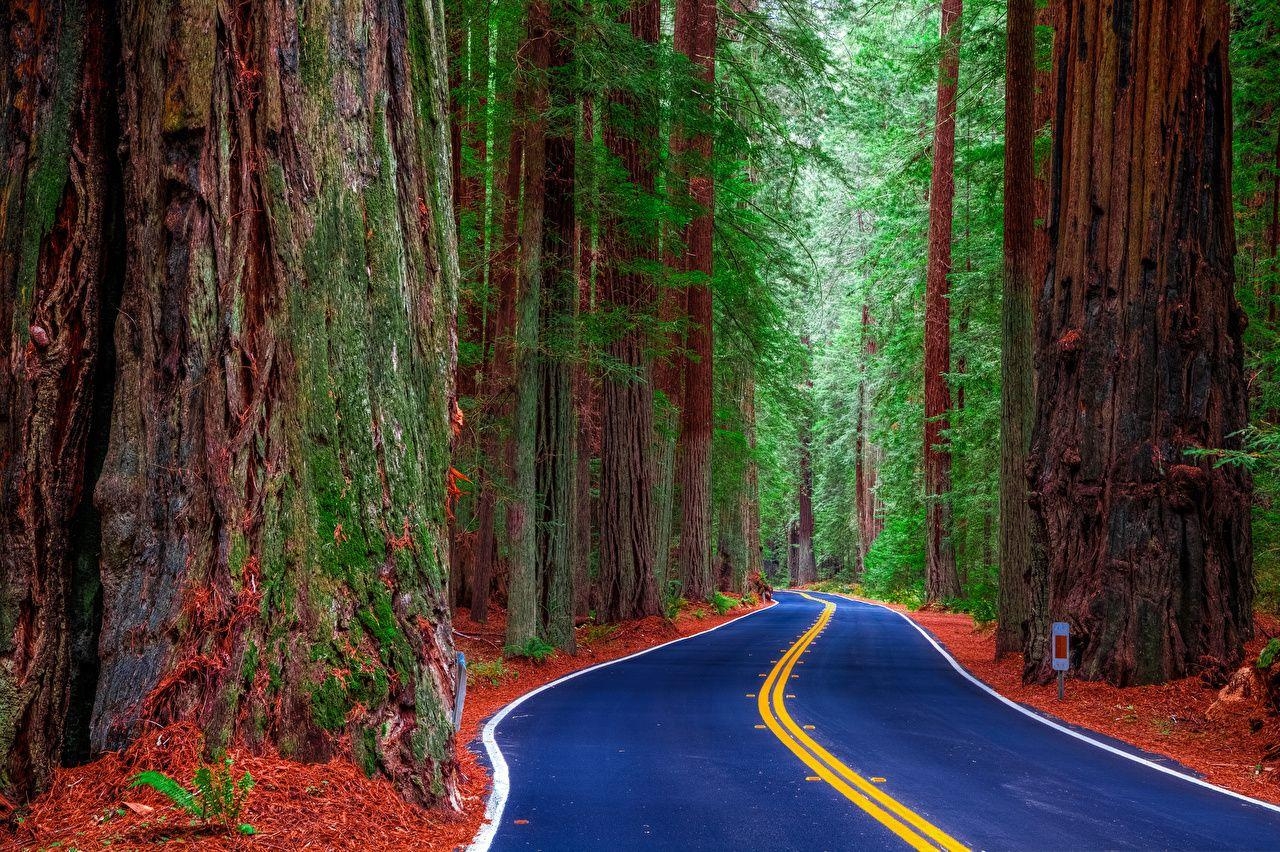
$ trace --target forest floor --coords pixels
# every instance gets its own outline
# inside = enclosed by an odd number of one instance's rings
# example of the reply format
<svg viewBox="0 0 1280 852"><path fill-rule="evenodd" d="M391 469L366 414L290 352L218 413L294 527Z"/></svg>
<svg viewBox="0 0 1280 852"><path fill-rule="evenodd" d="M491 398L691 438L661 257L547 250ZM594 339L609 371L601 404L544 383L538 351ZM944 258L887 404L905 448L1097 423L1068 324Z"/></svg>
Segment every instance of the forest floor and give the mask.
<svg viewBox="0 0 1280 852"><path fill-rule="evenodd" d="M455 642L469 659L469 686L457 748L461 813L427 810L403 802L387 781L367 778L350 760L306 765L271 754L253 755L233 749L228 752L236 778L247 771L255 782L238 821L254 826L254 835L197 827L167 799L152 790L129 787L137 772L161 771L188 785L201 762L202 736L194 723L178 723L148 735L122 752L108 754L89 764L58 770L48 792L17 813L9 813L0 799L0 850L187 848L205 850L360 850L364 852L401 852L406 849L449 850L466 847L482 823L491 777L472 747L485 720L508 702L565 674L703 631L746 614L753 608L741 605L721 616L705 604L684 608L672 622L654 617L613 625L584 625L577 630L578 651L574 656L557 652L542 662L501 656L506 613L494 606L487 624L477 624L462 609L454 615Z"/></svg>
<svg viewBox="0 0 1280 852"><path fill-rule="evenodd" d="M904 613L932 634L961 665L1000 694L1070 724L1098 732L1168 758L1217 785L1272 803L1280 803L1280 762L1266 762L1263 756L1280 742L1280 718L1251 699L1220 698L1219 689L1207 686L1196 676L1158 685L1119 688L1105 683L1067 679L1064 700L1057 701L1056 685L1023 685L1021 654L995 659L994 624L976 624L969 614L926 610L911 611L899 605L870 601ZM1247 645L1245 660L1255 660L1269 637L1280 634L1280 619L1260 613L1256 616L1257 639Z"/></svg>

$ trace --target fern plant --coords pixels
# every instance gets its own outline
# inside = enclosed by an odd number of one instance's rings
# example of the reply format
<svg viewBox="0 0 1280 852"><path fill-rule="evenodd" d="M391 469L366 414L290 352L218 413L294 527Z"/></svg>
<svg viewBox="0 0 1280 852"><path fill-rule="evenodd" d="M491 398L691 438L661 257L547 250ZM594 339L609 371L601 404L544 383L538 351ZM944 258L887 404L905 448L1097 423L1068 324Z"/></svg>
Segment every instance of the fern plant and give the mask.
<svg viewBox="0 0 1280 852"><path fill-rule="evenodd" d="M166 774L158 771L144 771L133 778L131 787L150 787L165 796L177 807L204 824L219 826L229 833L234 831L247 835L256 834L256 829L250 824L241 822L240 818L254 783L248 771L237 780L231 773L232 761L229 757L216 763L201 765L195 772L192 783L193 790L188 789Z"/></svg>
<svg viewBox="0 0 1280 852"><path fill-rule="evenodd" d="M554 654L556 648L539 637L532 637L522 645L509 645L505 647L504 652L508 657L520 656L525 657L537 663L543 662Z"/></svg>
<svg viewBox="0 0 1280 852"><path fill-rule="evenodd" d="M716 590L711 597L710 602L719 615L723 616L729 611L740 604L739 599L727 595Z"/></svg>

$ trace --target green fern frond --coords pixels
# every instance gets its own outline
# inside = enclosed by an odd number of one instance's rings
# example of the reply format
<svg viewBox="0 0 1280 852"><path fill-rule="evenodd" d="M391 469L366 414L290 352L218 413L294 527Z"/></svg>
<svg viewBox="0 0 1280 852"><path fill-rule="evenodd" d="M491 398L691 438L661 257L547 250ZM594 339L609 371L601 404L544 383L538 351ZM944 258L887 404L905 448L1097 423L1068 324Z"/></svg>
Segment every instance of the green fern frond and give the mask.
<svg viewBox="0 0 1280 852"><path fill-rule="evenodd" d="M130 785L131 788L142 787L150 787L170 799L174 805L196 817L203 817L203 810L192 793L166 774L155 771L145 771L135 776Z"/></svg>

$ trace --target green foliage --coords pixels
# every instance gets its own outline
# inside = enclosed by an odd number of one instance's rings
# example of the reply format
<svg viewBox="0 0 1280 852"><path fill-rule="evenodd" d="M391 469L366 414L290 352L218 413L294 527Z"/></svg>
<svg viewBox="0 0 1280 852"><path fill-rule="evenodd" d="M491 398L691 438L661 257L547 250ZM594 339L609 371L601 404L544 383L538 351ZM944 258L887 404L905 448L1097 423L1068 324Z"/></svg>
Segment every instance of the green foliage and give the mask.
<svg viewBox="0 0 1280 852"><path fill-rule="evenodd" d="M480 680L487 680L491 686L496 686L505 679L518 679L518 671L507 667L502 657L497 657L491 660L471 662L467 667L468 684L474 684Z"/></svg>
<svg viewBox="0 0 1280 852"><path fill-rule="evenodd" d="M232 759L228 757L220 761L199 766L195 772L190 791L166 774L156 771L144 771L133 778L130 787L150 787L168 798L174 805L202 823L217 826L229 833L251 835L257 833L252 825L239 821L254 783L248 771L237 780L232 773Z"/></svg>
<svg viewBox="0 0 1280 852"><path fill-rule="evenodd" d="M578 641L583 644L589 646L609 641L616 636L619 628L614 624L597 624L593 623L582 626Z"/></svg>
<svg viewBox="0 0 1280 852"><path fill-rule="evenodd" d="M688 606L688 602L682 595L683 587L681 581L675 578L671 578L667 582L664 598L664 612L667 620L674 620L682 609Z"/></svg>
<svg viewBox="0 0 1280 852"><path fill-rule="evenodd" d="M726 614L732 609L740 605L741 601L737 598L730 596L718 591L713 593L709 602L716 611L718 615L722 616Z"/></svg>
<svg viewBox="0 0 1280 852"><path fill-rule="evenodd" d="M504 654L509 657L523 657L531 660L536 663L542 663L555 654L555 647L539 637L531 637L521 645L509 645L504 648Z"/></svg>
<svg viewBox="0 0 1280 852"><path fill-rule="evenodd" d="M1280 656L1280 638L1272 638L1260 652L1256 663L1256 667L1262 669L1269 669Z"/></svg>

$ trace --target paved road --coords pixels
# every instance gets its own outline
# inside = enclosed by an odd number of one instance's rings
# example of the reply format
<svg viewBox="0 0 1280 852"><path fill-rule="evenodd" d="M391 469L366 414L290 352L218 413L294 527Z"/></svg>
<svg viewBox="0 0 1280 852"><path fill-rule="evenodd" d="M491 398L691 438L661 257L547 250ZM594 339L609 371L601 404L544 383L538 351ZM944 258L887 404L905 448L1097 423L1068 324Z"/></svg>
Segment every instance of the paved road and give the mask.
<svg viewBox="0 0 1280 852"><path fill-rule="evenodd" d="M778 604L708 633L588 672L534 694L489 728L509 775L509 793L490 834L483 831L476 845L501 850L758 849L762 850L925 849L1280 849L1280 813L1108 751L1008 706L959 673L910 622L889 610L832 596L779 593ZM499 768L496 799L504 792Z"/></svg>

